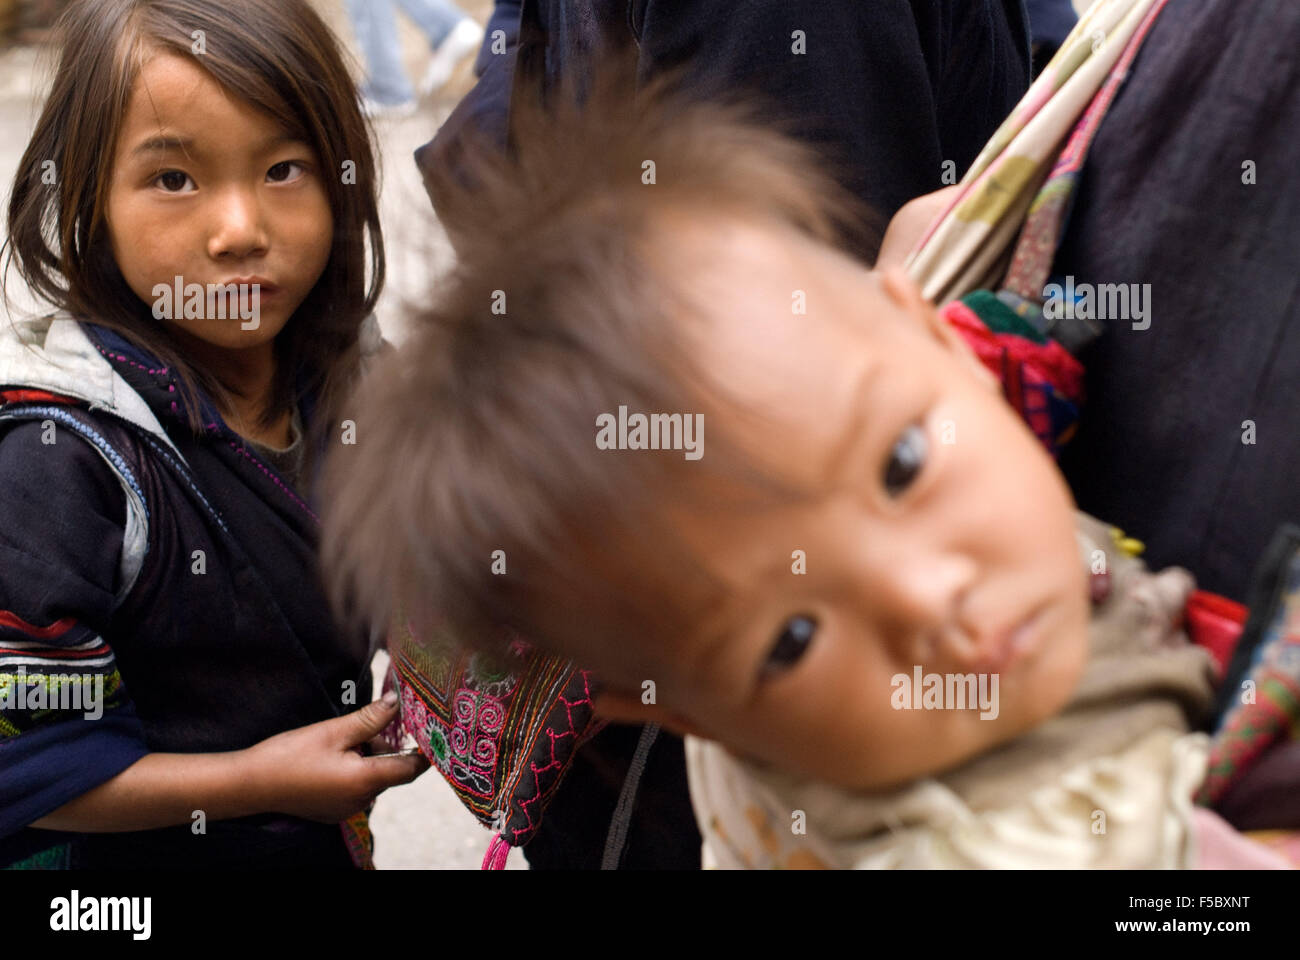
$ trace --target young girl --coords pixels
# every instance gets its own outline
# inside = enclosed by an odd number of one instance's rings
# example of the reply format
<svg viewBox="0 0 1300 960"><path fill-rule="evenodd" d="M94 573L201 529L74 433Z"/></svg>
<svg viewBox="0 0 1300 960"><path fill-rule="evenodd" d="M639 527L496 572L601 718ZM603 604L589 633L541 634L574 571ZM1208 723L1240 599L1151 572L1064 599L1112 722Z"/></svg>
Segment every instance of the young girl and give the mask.
<svg viewBox="0 0 1300 960"><path fill-rule="evenodd" d="M329 618L317 574L313 476L324 446L341 435L339 402L375 339L365 326L384 279L372 152L358 99L333 36L304 0L85 0L72 5L61 24L62 50L52 88L12 189L8 264L59 313L7 325L0 337L0 605L0 863L61 866L345 866L369 858L363 811L380 790L414 778L423 764L408 757L368 758L358 749L393 718L390 702L371 703L365 637L344 636Z"/></svg>

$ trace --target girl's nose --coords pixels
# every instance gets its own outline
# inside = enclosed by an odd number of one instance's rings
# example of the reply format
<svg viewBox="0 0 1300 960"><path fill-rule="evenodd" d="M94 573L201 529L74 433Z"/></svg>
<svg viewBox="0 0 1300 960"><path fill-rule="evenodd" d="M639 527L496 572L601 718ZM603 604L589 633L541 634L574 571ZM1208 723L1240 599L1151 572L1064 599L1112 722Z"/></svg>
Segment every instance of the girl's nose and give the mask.
<svg viewBox="0 0 1300 960"><path fill-rule="evenodd" d="M230 190L217 199L216 223L208 242L209 254L213 259L240 260L266 253L268 238L263 221L261 208L255 196L244 190Z"/></svg>

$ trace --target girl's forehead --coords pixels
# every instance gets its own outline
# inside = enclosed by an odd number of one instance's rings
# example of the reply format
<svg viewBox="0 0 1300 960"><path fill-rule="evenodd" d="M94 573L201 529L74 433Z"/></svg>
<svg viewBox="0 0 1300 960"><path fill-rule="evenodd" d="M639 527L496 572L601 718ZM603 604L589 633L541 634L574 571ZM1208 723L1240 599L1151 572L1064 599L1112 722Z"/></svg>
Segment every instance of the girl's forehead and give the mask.
<svg viewBox="0 0 1300 960"><path fill-rule="evenodd" d="M231 153L267 147L300 139L274 116L241 99L223 87L205 70L190 59L168 51L157 51L142 63L132 85L123 122L122 134L130 151L148 150L156 153L171 148L191 151L206 147Z"/></svg>
<svg viewBox="0 0 1300 960"><path fill-rule="evenodd" d="M211 109L224 104L228 109L253 111L252 106L241 101L220 85L212 75L192 59L167 50L156 50L140 63L131 84L128 109L141 108L147 113L167 113L171 116L161 118L179 121L196 119L191 112L195 107Z"/></svg>

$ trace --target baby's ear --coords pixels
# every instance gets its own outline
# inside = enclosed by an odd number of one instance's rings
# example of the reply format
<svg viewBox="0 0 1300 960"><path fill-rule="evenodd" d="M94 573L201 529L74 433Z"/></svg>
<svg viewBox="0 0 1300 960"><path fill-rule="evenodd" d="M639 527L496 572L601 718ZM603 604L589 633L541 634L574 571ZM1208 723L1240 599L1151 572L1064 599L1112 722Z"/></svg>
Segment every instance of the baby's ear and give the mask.
<svg viewBox="0 0 1300 960"><path fill-rule="evenodd" d="M919 287L903 267L891 266L877 272L883 289L886 294L894 304L909 314L916 314L930 307Z"/></svg>
<svg viewBox="0 0 1300 960"><path fill-rule="evenodd" d="M929 301L924 298L919 287L907 272L900 268L891 268L881 272L881 284L886 295L914 321L918 323L937 341L956 356L974 377L990 389L1001 393L1001 386L996 376L986 368L961 336Z"/></svg>
<svg viewBox="0 0 1300 960"><path fill-rule="evenodd" d="M680 715L660 705L643 703L641 697L616 692L608 688L597 695L593 708L595 715L610 722L636 724L657 723L680 736L691 735L712 739L709 735Z"/></svg>

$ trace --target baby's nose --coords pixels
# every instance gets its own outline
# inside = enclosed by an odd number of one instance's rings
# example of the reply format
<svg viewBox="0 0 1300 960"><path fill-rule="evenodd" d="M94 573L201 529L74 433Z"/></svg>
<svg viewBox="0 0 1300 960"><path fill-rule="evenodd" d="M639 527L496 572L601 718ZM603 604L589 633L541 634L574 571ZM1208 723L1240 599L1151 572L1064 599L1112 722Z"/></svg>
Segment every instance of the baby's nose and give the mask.
<svg viewBox="0 0 1300 960"><path fill-rule="evenodd" d="M959 554L937 556L933 555L907 554L897 557L879 577L876 598L883 614L902 628L904 634L925 639L918 652L935 648L938 644L955 642L961 633L959 615L964 598L975 580L976 570L972 560Z"/></svg>

